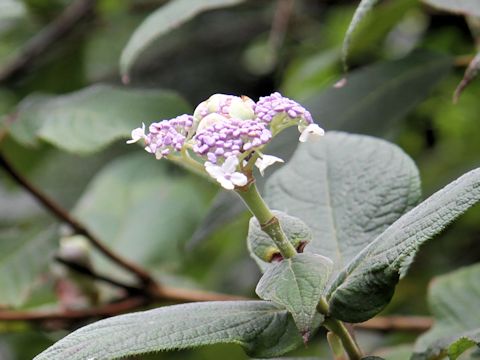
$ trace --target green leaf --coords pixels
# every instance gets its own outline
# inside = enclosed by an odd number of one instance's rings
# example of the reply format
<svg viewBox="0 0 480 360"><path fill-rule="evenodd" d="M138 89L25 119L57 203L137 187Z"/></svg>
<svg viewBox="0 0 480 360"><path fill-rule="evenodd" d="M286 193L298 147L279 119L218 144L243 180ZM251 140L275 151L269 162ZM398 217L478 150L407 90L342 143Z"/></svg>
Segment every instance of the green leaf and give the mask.
<svg viewBox="0 0 480 360"><path fill-rule="evenodd" d="M0 305L17 307L21 305L26 301L31 290L40 273L46 269L57 246L57 242L52 229L43 232L36 229L31 229L24 233L17 231L5 231L0 234Z"/></svg>
<svg viewBox="0 0 480 360"><path fill-rule="evenodd" d="M148 16L140 26L136 29L122 53L120 61L120 71L126 81L128 81L128 74L134 63L145 49L154 41L166 33L188 21L199 13L218 8L232 6L240 3L244 0L174 0L161 7Z"/></svg>
<svg viewBox="0 0 480 360"><path fill-rule="evenodd" d="M480 70L480 51L473 59L470 63L465 72L464 76L462 80L456 89L454 93L453 100L455 103L459 101L458 100L461 94L464 90L474 79L478 74Z"/></svg>
<svg viewBox="0 0 480 360"><path fill-rule="evenodd" d="M144 151L139 149L140 153L120 158L99 172L82 197L74 210L75 214L112 249L131 260L152 268L159 263L165 268L177 266L182 254L182 245L191 235L206 210L215 190L214 186L188 174L168 174L168 163L156 160ZM107 267L109 263L98 257L96 265Z"/></svg>
<svg viewBox="0 0 480 360"><path fill-rule="evenodd" d="M320 141L300 145L291 160L268 179L266 187L266 198L271 208L280 210L303 220L313 231L313 240L306 246L305 251L323 255L333 260L337 272L345 266L377 236L404 213L417 204L420 194L418 172L412 160L398 147L385 141L365 136L332 132L328 132Z"/></svg>
<svg viewBox="0 0 480 360"><path fill-rule="evenodd" d="M323 293L330 276L333 264L331 260L320 255L306 253L302 253L288 259L285 259L270 266L260 280L256 288L256 292L262 299L272 301L277 304L284 307L291 313L300 332L307 341L314 327L314 320L316 313L316 307Z"/></svg>
<svg viewBox="0 0 480 360"><path fill-rule="evenodd" d="M449 0L421 0L425 3L439 9L463 15L470 16L480 17L480 8L477 0L453 0L455 1Z"/></svg>
<svg viewBox="0 0 480 360"><path fill-rule="evenodd" d="M432 282L428 296L429 307L435 319L434 326L417 340L414 351L414 359L419 360L432 358L445 353L452 359L456 359L466 350L476 345L480 345L480 314L478 310L480 306L480 264L476 264L436 278Z"/></svg>
<svg viewBox="0 0 480 360"><path fill-rule="evenodd" d="M302 341L288 312L267 302L259 301L233 301L231 302L214 302L194 303L165 307L153 310L114 317L88 325L70 334L36 357L35 360L57 360L114 359L156 351L181 349L220 343L234 343L242 345L252 356L266 357L279 356L297 347Z"/></svg>
<svg viewBox="0 0 480 360"><path fill-rule="evenodd" d="M256 261L260 268L264 271L268 268L271 262L276 258L278 259L281 255L279 250L269 235L262 231L261 227L258 221L255 217L250 218L249 227L247 238L247 244L251 257ZM295 249L299 250L299 249L312 240L312 236L310 228L301 220L295 217L290 216L282 212L273 210L273 213L277 218L288 239Z"/></svg>
<svg viewBox="0 0 480 360"><path fill-rule="evenodd" d="M386 306L392 297L396 283L405 275L420 246L443 230L446 226L480 200L480 168L469 172L439 191L398 219L353 259L337 278L330 288L329 293L330 312L335 318L349 322L358 322L366 320L374 316ZM391 185L396 185L398 181L393 181Z"/></svg>
<svg viewBox="0 0 480 360"><path fill-rule="evenodd" d="M361 0L361 1L356 10L346 32L342 48L342 59L345 69L347 69L347 60L351 39L355 30L362 20L372 9L378 2L380 0Z"/></svg>
<svg viewBox="0 0 480 360"><path fill-rule="evenodd" d="M392 127L392 123L402 118L427 96L434 86L451 70L452 60L447 56L426 52L417 52L403 59L373 65L353 72L348 76L346 85L341 88L332 88L306 99L304 103L305 107L310 110L316 121L326 129L345 130L350 132L374 134L383 134Z"/></svg>
<svg viewBox="0 0 480 360"><path fill-rule="evenodd" d="M16 140L25 145L35 146L39 139L46 141L61 149L76 153L87 154L100 150L116 140L129 137L132 129L139 127L144 122L169 118L188 111L189 107L186 102L173 92L162 90L147 90L120 88L103 85L95 85L67 95L55 96L35 95L26 99L19 105L17 117L11 128L11 133Z"/></svg>

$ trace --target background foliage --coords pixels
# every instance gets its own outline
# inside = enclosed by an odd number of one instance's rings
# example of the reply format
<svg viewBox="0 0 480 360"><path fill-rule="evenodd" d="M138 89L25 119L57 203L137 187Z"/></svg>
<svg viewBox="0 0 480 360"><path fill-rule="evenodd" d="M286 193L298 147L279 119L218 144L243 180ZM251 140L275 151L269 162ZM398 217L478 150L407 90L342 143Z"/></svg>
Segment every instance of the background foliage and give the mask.
<svg viewBox="0 0 480 360"><path fill-rule="evenodd" d="M343 78L342 49L344 36L358 3L351 1L192 1L132 0L128 1L4 0L0 2L0 78L1 154L17 171L73 214L118 253L150 270L163 284L190 289L203 289L251 297L261 273L248 257L245 241L249 220L238 200L221 193L211 184L171 164L157 162L123 143L133 127L190 111L192 106L214 93L245 94L253 98L278 90L304 104L324 128L379 136L396 143L416 161L422 180L423 199L465 172L480 165L480 128L478 124L480 82L473 80L453 105L452 96L475 52L477 6L466 0L462 8L452 8L447 0L391 0L379 3L359 22L349 43L347 85L339 89L332 86ZM118 289L103 284L87 282L82 289L83 301L69 304L69 291L61 286L66 269L52 259L61 239L71 234L2 171L0 182L0 309L43 311L71 306L82 308L118 298ZM450 284L448 275L440 278L427 303L427 285L432 278L480 260L480 210L477 205L438 238L422 247L409 274L399 284L394 299L383 314L435 315L440 321L430 332L441 332L448 321L432 297ZM0 321L0 359L30 359L72 329L86 321ZM362 347L385 357L405 359L405 348L410 352L417 333L357 331ZM246 355L235 345L218 345L199 349L137 357L143 359L169 358L196 359L218 358L245 359ZM64 20L66 8L84 14L50 46L37 53L39 39ZM131 276L107 261L90 247L94 269L128 281ZM294 354L330 356L325 343L319 339ZM296 146L285 135L272 145L272 151L287 158ZM473 328L462 324L459 331L467 331ZM456 276L473 277L466 271Z"/></svg>

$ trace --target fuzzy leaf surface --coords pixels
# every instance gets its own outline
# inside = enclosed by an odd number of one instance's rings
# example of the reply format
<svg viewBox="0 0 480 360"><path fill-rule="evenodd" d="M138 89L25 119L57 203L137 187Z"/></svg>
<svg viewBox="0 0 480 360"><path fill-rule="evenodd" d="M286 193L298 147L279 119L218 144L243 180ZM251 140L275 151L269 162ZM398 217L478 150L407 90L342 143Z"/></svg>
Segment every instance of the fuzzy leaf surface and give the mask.
<svg viewBox="0 0 480 360"><path fill-rule="evenodd" d="M323 293L332 270L332 264L331 260L320 255L308 253L301 253L291 258L283 260L272 265L265 273L260 280L256 288L256 292L262 299L272 301L277 304L286 308L292 315L301 334L308 338L313 328L317 305Z"/></svg>
<svg viewBox="0 0 480 360"><path fill-rule="evenodd" d="M231 301L227 302L214 302L194 303L171 306L109 318L86 326L70 334L36 357L35 360L55 360L116 359L138 354L195 347L220 343L234 343L242 345L251 356L266 357L279 356L301 344L302 340L289 313L268 302L260 301Z"/></svg>
<svg viewBox="0 0 480 360"><path fill-rule="evenodd" d="M385 141L366 136L329 132L319 141L300 145L290 162L269 178L266 187L266 199L271 207L301 219L311 228L313 235L310 243L306 245L305 251L323 255L333 260L336 273L346 265L384 230L403 214L417 204L420 194L418 171L412 160L398 147Z"/></svg>
<svg viewBox="0 0 480 360"><path fill-rule="evenodd" d="M338 319L349 322L357 322L364 321L372 317L382 310L389 302L399 279L405 275L419 248L424 242L432 238L440 232L450 223L474 205L480 200L480 167L467 173L434 194L397 220L356 256L340 274L330 288L328 297L332 316Z"/></svg>
<svg viewBox="0 0 480 360"><path fill-rule="evenodd" d="M34 146L41 140L48 142L61 149L78 154L89 154L100 150L116 140L129 137L132 129L140 127L143 122L147 123L153 120L159 121L173 117L183 112L189 112L189 106L184 100L173 92L162 90L152 90L130 89L101 85L95 85L73 93L57 96L34 95L22 101L18 108L17 118L11 127L11 135L23 145Z"/></svg>
<svg viewBox="0 0 480 360"><path fill-rule="evenodd" d="M441 353L447 353L449 358L455 360L466 350L480 343L480 314L478 310L480 306L480 263L435 278L429 290L428 299L430 308L435 320L434 326L417 340L414 351L414 359L421 360L437 356Z"/></svg>

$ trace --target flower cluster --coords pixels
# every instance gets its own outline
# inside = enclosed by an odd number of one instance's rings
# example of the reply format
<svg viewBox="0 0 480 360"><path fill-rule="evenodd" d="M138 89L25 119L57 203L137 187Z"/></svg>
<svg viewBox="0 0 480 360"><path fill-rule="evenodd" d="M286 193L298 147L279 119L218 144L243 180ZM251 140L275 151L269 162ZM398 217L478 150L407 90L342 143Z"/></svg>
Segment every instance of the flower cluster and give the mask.
<svg viewBox="0 0 480 360"><path fill-rule="evenodd" d="M216 164L218 160L222 161L230 157L238 157L240 154L255 148L259 148L269 142L272 136L270 132L263 123L253 120L242 120L234 118L227 121L219 121L197 132L194 138L195 144L192 149L199 155L206 156L209 162Z"/></svg>
<svg viewBox="0 0 480 360"><path fill-rule="evenodd" d="M273 137L285 128L296 125L301 133L299 140L303 142L315 137L324 135L324 130L314 123L310 112L296 102L277 92L265 97L261 97L257 103L245 96L239 97L231 95L216 94L198 105L193 115L182 115L172 119L154 123L149 126L149 133L145 134L145 125L132 131L132 139L127 141L128 144L143 140L147 152L155 154L156 158L187 157L189 161L194 161L188 154L191 149L202 162L206 173L217 181L225 188L230 190L247 184L248 180L244 172L254 165L259 169L262 175L266 167L283 160L273 156L264 154L260 151Z"/></svg>

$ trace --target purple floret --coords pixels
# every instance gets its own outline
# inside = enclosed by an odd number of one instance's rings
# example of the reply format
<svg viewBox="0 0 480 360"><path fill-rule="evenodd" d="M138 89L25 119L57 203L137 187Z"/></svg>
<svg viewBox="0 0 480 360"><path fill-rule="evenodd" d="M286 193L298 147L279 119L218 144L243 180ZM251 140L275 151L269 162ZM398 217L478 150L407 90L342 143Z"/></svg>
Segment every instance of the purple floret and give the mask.
<svg viewBox="0 0 480 360"><path fill-rule="evenodd" d="M313 119L310 112L298 103L288 98L282 96L278 91L269 96L261 97L254 107L255 115L262 121L269 124L276 115L283 113L292 119L301 118L309 124L313 123Z"/></svg>

